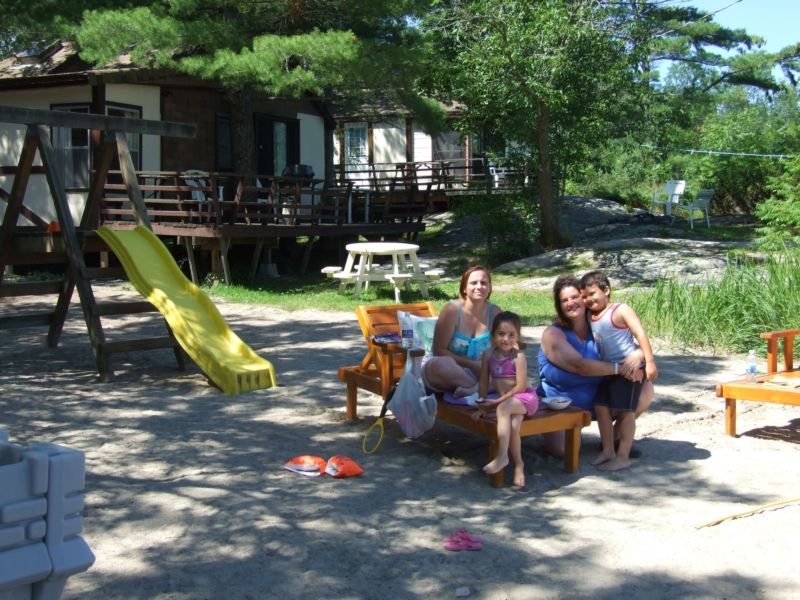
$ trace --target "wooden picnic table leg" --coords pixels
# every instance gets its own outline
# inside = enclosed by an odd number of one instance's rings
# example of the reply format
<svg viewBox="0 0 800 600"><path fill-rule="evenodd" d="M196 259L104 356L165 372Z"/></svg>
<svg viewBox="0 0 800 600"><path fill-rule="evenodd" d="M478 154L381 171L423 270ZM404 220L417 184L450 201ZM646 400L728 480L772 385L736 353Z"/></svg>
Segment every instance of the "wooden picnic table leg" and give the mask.
<svg viewBox="0 0 800 600"><path fill-rule="evenodd" d="M398 275L401 273L400 264L400 258L398 254L392 254L392 271L394 275ZM391 281L394 288L395 302L399 304L401 301L401 294L399 285L398 278L393 278Z"/></svg>
<svg viewBox="0 0 800 600"><path fill-rule="evenodd" d="M725 398L725 433L729 436L736 436L736 398Z"/></svg>
<svg viewBox="0 0 800 600"><path fill-rule="evenodd" d="M415 276L419 277L418 282L421 294L426 299L429 297L427 284L425 280L425 275L420 267L417 256L416 251L410 251L409 256Z"/></svg>
<svg viewBox="0 0 800 600"><path fill-rule="evenodd" d="M358 275L359 281L365 292L369 290L369 279L372 274L372 253L368 252L362 256L358 264Z"/></svg>
<svg viewBox="0 0 800 600"><path fill-rule="evenodd" d="M342 273L350 275L352 272L354 260L354 253L349 252L346 261L345 266ZM339 288L340 293L345 291L347 283L347 278L342 278Z"/></svg>

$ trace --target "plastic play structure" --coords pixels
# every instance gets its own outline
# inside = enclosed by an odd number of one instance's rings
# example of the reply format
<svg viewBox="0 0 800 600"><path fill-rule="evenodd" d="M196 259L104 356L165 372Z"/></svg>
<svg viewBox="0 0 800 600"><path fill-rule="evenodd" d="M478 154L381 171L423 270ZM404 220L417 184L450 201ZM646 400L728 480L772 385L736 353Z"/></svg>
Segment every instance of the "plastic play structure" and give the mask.
<svg viewBox="0 0 800 600"><path fill-rule="evenodd" d="M9 599L33 598L41 600L59 600L69 577L87 570L95 561L94 555L80 534L83 527L82 513L84 505L85 458L82 452L52 443L35 443L25 448L9 442L7 433L0 429L0 521L2 525L0 540L0 598Z"/></svg>
<svg viewBox="0 0 800 600"><path fill-rule="evenodd" d="M140 226L128 231L114 230L104 226L98 229L98 234L119 259L129 279L138 292L157 308L164 316L179 344L217 386L229 395L276 385L273 364L259 356L230 329L214 304L203 291L185 277L163 243L147 228Z"/></svg>

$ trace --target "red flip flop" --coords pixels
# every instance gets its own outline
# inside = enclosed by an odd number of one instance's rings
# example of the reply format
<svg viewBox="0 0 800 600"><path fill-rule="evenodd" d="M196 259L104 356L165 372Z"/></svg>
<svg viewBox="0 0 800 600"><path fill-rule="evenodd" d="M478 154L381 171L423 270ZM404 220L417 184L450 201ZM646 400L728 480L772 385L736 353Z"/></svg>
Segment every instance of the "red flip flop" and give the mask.
<svg viewBox="0 0 800 600"><path fill-rule="evenodd" d="M443 546L446 550L455 551L476 551L482 549L482 543L480 539L470 534L467 531L461 530L455 532L445 539Z"/></svg>

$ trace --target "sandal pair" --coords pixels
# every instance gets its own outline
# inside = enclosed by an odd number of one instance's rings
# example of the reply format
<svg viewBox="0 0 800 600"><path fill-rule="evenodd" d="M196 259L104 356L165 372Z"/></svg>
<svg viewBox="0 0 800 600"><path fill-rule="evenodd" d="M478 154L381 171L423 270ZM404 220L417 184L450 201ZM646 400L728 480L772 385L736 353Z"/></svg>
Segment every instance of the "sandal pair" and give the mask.
<svg viewBox="0 0 800 600"><path fill-rule="evenodd" d="M443 545L446 550L453 551L476 551L482 549L482 542L480 538L472 535L467 530L460 530L455 532L446 538Z"/></svg>

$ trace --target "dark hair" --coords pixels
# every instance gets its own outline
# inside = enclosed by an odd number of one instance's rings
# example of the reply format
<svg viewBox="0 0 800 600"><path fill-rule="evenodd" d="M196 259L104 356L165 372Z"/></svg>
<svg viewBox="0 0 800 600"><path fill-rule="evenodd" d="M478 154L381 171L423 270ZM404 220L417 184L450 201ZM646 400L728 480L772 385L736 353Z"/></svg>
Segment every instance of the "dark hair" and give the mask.
<svg viewBox="0 0 800 600"><path fill-rule="evenodd" d="M610 290L611 286L609 279L602 271L597 270L586 273L582 276L579 282L579 289L582 290L590 286L596 286L601 289L606 290Z"/></svg>
<svg viewBox="0 0 800 600"><path fill-rule="evenodd" d="M459 294L462 299L466 299L466 288L468 280L471 274L477 271L483 271L486 273L488 280L490 289L487 295L487 301L491 294L492 283L491 280L491 274L488 268L480 265L476 265L467 269L462 275L459 288Z"/></svg>
<svg viewBox="0 0 800 600"><path fill-rule="evenodd" d="M496 315L492 323L490 334L492 338L493 338L501 323L510 323L516 329L518 336L521 336L521 319L516 313L509 311L502 311Z"/></svg>
<svg viewBox="0 0 800 600"><path fill-rule="evenodd" d="M580 283L577 277L570 275L560 275L555 281L553 288L554 303L556 312L556 323L565 329L572 330L573 327L571 322L563 312L560 301L560 294L564 288L574 287L576 290L580 290Z"/></svg>

